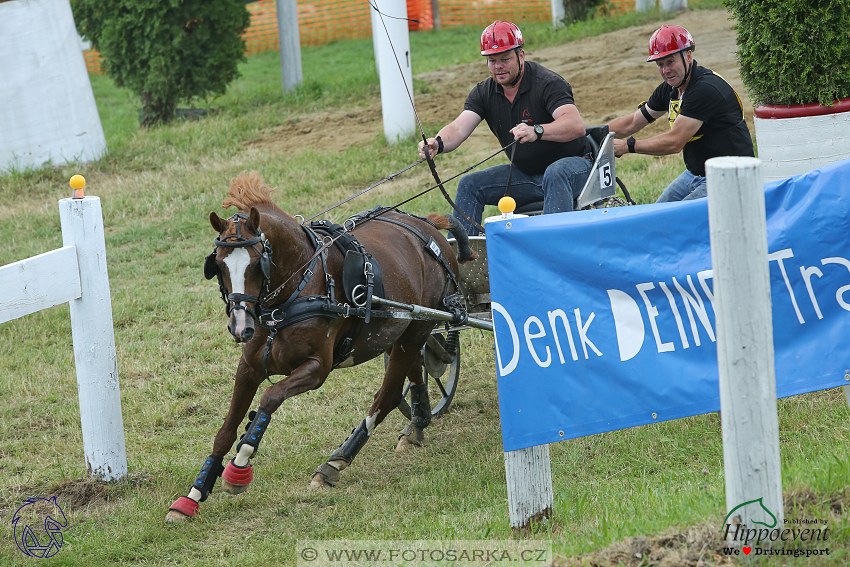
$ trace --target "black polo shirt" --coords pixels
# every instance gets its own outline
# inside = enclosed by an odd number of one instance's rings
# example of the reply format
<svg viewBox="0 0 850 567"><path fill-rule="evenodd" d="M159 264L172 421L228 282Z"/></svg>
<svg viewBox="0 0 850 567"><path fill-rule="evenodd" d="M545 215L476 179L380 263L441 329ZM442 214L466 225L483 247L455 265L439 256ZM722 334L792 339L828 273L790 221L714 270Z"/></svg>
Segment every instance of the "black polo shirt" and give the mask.
<svg viewBox="0 0 850 567"><path fill-rule="evenodd" d="M533 62L525 61L524 72L517 95L512 103L506 98L502 87L491 78L477 84L466 99L464 109L474 112L484 119L503 147L513 142L514 138L510 130L523 121L531 125L551 123L554 119L552 114L557 108L566 104L575 104L570 84L557 74ZM581 156L588 153L584 136L566 143L542 140L516 145L513 164L525 174L541 174L554 162L564 157ZM510 157L511 149L505 153Z"/></svg>
<svg viewBox="0 0 850 567"><path fill-rule="evenodd" d="M666 107L668 111L668 120L671 126L679 114L704 122L695 134L683 147L683 157L688 170L695 175L705 177L705 161L713 157L732 156L754 157L754 150L749 130L744 120L742 104L734 89L721 77L710 70L700 66L694 60L692 75L680 101L677 90L665 82L658 86L646 104L650 109L660 111Z"/></svg>

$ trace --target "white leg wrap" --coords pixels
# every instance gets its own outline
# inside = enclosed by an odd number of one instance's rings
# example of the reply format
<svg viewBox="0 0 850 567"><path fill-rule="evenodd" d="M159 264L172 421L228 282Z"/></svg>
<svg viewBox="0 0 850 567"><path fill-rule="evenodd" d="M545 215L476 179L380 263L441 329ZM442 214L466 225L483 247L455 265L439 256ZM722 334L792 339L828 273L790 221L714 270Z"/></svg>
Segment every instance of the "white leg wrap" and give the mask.
<svg viewBox="0 0 850 567"><path fill-rule="evenodd" d="M234 465L241 467L247 466L250 458L253 454L255 448L251 446L246 444L239 449L239 451L234 459Z"/></svg>

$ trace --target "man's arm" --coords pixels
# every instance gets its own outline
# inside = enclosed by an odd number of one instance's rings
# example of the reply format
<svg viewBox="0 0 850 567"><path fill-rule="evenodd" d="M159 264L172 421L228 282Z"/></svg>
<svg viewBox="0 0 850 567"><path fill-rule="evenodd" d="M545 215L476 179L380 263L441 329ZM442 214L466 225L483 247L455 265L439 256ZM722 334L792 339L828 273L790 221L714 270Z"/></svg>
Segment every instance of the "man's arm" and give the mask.
<svg viewBox="0 0 850 567"><path fill-rule="evenodd" d="M452 151L458 147L471 135L482 119L477 113L469 110L464 110L455 120L441 129L437 134L441 139L443 143L443 148L442 153L446 153ZM439 149L439 143L434 137L427 140L429 149L432 158L436 155ZM421 158L425 158L424 147L424 142L420 141L418 145L419 154Z"/></svg>
<svg viewBox="0 0 850 567"><path fill-rule="evenodd" d="M624 139L634 134L650 123L640 108L634 113L614 119L608 124L610 132L614 132L617 139ZM650 108L644 103L643 107L654 120L659 118L666 113L663 111L657 111Z"/></svg>
<svg viewBox="0 0 850 567"><path fill-rule="evenodd" d="M577 108L574 104L565 104L555 109L553 113L553 122L541 125L545 131L539 139L557 142L568 142L580 137L585 136L586 132L584 123ZM538 137L534 130L534 126L522 122L510 131L520 143L525 143L537 141Z"/></svg>
<svg viewBox="0 0 850 567"><path fill-rule="evenodd" d="M642 140L635 140L634 148L636 153L659 156L675 154L681 151L686 143L693 137L702 125L703 121L680 115L676 119L670 131ZM627 140L615 139L614 144L614 151L617 158L629 152Z"/></svg>

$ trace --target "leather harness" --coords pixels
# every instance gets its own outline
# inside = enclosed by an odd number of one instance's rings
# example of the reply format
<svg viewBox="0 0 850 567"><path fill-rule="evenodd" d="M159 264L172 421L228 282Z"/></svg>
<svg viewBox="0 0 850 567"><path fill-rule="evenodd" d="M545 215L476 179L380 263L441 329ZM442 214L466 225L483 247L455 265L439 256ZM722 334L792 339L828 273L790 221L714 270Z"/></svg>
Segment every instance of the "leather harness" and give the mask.
<svg viewBox="0 0 850 567"><path fill-rule="evenodd" d="M354 352L351 346L362 328L362 323L368 323L372 317L385 318L399 318L400 312L371 309L373 290L383 291L379 268L375 260L351 233L355 226L368 220L378 220L404 228L421 240L431 256L442 266L448 277L443 295L443 304L455 317L460 325L466 321L465 307L459 293L460 288L456 277L443 255L439 244L432 238L426 238L420 231L400 221L379 216L393 208L378 207L354 216L341 225L322 220L301 226L314 246L315 253L296 288L280 306L265 306L265 302L277 295L280 288L269 295L270 272L265 269L271 264L271 245L259 229L257 238L242 239L239 220L248 218L244 213L237 213L229 219L237 223L237 234L223 240L215 239L216 247L247 247L263 243L261 262L264 278L260 296L227 293L221 272L209 265L215 266L215 251L206 258L205 273L209 279L216 274L228 316L232 309L241 308L252 314L259 326L270 331L263 356L263 373L270 382L267 363L273 341L278 331L304 320L317 317L335 320L341 317L357 317L342 342L334 348L333 366L337 367ZM348 262L350 257L362 259L363 280L345 291L351 303L337 301L336 296L336 283L327 268L328 238L336 245ZM326 294L300 295L311 279L320 259L326 282ZM426 316L404 313L404 319L434 320ZM239 304L241 300L255 303L254 312ZM433 224L429 219L394 211ZM456 293L448 295L450 285L454 286Z"/></svg>

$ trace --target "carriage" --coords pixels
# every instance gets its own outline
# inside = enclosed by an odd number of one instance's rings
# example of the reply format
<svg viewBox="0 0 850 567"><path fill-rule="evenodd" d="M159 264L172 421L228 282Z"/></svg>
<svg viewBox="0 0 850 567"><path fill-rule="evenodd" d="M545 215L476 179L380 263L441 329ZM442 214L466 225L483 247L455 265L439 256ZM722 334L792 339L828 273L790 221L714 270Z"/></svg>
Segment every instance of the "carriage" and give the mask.
<svg viewBox="0 0 850 567"><path fill-rule="evenodd" d="M458 388L461 364L460 331L473 326L465 325L460 327L435 329L423 348L421 370L423 380L428 386L432 415L436 417L443 415L448 409ZM627 205L633 203L626 187L616 175L613 145L614 133L609 132L607 126L598 126L585 129L594 163L585 185L575 200L575 210ZM484 236L469 236L469 245L478 258L459 265L459 277L467 310L470 316L479 320L491 320L489 277L487 258L486 241ZM536 202L515 210L514 216L528 216L542 214L543 202ZM405 386L404 395L397 409L407 418L411 417L408 382ZM616 196L617 185L622 189L625 200ZM485 222L500 220L508 215L489 217ZM457 241L449 237L449 242L457 253ZM478 325L478 329L492 330L492 327Z"/></svg>

